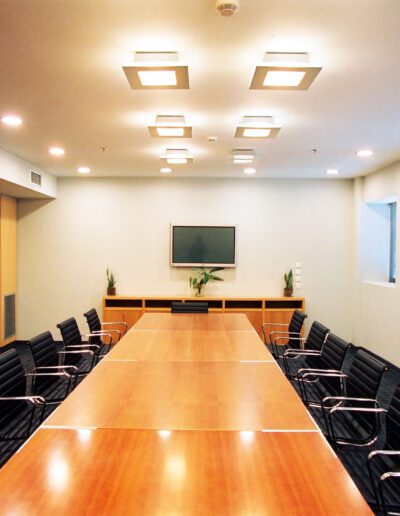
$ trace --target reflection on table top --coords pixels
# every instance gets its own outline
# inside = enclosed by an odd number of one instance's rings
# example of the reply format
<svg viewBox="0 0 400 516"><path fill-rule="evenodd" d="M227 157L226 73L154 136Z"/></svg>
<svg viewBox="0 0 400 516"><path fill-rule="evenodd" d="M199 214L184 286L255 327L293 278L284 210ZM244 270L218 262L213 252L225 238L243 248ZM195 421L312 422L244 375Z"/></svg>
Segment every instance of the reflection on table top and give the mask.
<svg viewBox="0 0 400 516"><path fill-rule="evenodd" d="M200 331L158 330L154 331L146 330L130 331L106 356L104 360L129 360L176 361L229 361L254 360L273 361L272 357L257 334L252 331L231 331L207 330Z"/></svg>
<svg viewBox="0 0 400 516"><path fill-rule="evenodd" d="M245 314L227 313L211 313L197 314L148 313L144 313L130 331L141 330L205 330L236 331L255 331Z"/></svg>
<svg viewBox="0 0 400 516"><path fill-rule="evenodd" d="M319 432L299 433L150 431L146 430L60 430L42 429L37 432L22 452L18 454L2 469L0 502L1 514L24 516L45 515L141 515L145 516L186 515L259 515L322 516L351 514L370 515L370 510L339 461L334 455Z"/></svg>
<svg viewBox="0 0 400 516"><path fill-rule="evenodd" d="M166 362L103 361L75 390L55 413L46 421L46 425L67 426L90 426L106 428L195 429L257 430L266 429L314 429L315 425L296 393L275 363L264 362Z"/></svg>

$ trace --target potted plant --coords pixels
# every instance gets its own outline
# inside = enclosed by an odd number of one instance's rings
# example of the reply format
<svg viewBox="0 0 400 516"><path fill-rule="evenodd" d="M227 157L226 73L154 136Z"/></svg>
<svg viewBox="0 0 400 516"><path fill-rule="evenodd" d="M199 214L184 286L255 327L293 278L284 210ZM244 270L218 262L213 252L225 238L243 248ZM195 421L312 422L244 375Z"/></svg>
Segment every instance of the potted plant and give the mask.
<svg viewBox="0 0 400 516"><path fill-rule="evenodd" d="M107 295L112 296L112 295L116 295L116 289L115 285L116 281L115 275L108 267L106 272L107 280Z"/></svg>
<svg viewBox="0 0 400 516"><path fill-rule="evenodd" d="M291 268L289 272L284 274L284 282L285 284L284 288L283 293L285 297L291 297L293 294L293 273Z"/></svg>
<svg viewBox="0 0 400 516"><path fill-rule="evenodd" d="M203 292L203 289L209 281L223 281L223 278L215 275L214 273L220 271L224 269L223 267L219 267L213 268L207 270L207 269L203 267L194 269L195 275L190 277L189 282L190 287L194 289L195 296L201 296Z"/></svg>

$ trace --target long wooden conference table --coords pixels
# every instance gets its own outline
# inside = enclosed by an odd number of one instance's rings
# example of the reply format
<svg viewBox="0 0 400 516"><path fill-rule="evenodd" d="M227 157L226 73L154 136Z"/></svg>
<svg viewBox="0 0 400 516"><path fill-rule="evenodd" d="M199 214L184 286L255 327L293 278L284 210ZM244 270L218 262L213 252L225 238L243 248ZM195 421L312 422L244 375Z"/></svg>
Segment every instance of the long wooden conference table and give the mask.
<svg viewBox="0 0 400 516"><path fill-rule="evenodd" d="M238 314L148 314L144 315L96 368L73 392L0 472L0 514L9 516L42 515L237 515L318 515L373 514L277 365L244 315Z"/></svg>

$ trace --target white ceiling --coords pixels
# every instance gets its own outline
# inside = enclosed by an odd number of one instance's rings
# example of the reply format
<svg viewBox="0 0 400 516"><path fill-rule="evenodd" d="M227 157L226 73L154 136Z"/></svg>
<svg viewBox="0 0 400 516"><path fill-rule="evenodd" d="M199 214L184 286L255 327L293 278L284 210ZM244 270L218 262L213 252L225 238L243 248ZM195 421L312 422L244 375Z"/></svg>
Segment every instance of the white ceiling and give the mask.
<svg viewBox="0 0 400 516"><path fill-rule="evenodd" d="M229 158L232 148L253 148L256 153L256 177L293 178L324 177L326 168L340 168L342 178L363 175L400 158L400 0L241 0L239 13L227 19L217 13L213 0L0 0L0 113L17 112L24 118L24 125L18 128L0 127L0 146L59 176L77 176L77 165L90 165L92 176L159 176L160 156L166 148L186 148L195 158L194 164L175 170L171 177L242 177L242 167L231 163ZM260 91L248 89L255 67L266 51L307 52L324 67L308 91ZM121 65L136 51L176 50L181 60L189 65L190 90L131 91ZM244 115L273 115L282 128L275 140L237 139L233 137L236 126ZM184 115L193 128L193 139L152 139L147 128L158 115ZM49 146L58 144L66 149L65 157L55 158L46 153ZM355 155L355 150L366 147L373 149L374 157L361 159ZM206 140L211 134L219 139L214 144Z"/></svg>

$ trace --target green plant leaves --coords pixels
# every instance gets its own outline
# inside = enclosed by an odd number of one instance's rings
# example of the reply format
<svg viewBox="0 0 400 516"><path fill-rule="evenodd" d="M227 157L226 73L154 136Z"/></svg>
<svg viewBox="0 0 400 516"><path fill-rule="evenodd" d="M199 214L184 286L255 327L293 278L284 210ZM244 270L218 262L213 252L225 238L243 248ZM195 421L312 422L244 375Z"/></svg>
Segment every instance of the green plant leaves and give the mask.
<svg viewBox="0 0 400 516"><path fill-rule="evenodd" d="M215 275L212 273L224 270L224 267L215 267L208 270L203 267L199 268L194 268L192 271L198 275L189 278L189 285L200 293L201 289L210 281L223 281L223 278Z"/></svg>

